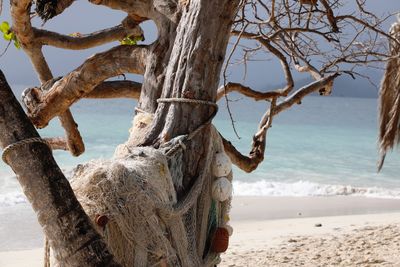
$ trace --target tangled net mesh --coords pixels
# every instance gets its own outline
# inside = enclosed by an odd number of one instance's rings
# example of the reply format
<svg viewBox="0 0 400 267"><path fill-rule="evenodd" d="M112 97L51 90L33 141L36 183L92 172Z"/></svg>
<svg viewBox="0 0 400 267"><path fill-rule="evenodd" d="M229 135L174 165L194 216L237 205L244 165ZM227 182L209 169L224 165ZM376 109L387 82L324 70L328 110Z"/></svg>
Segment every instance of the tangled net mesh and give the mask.
<svg viewBox="0 0 400 267"><path fill-rule="evenodd" d="M71 180L71 185L80 203L93 222L94 226L102 236L118 262L123 266L213 266L219 262L219 254L211 251L210 246L215 228L226 223L231 199L220 203L212 200L211 193L211 185L214 178L210 172L213 154L223 148L219 135L215 128L211 127L211 140L204 168L186 197L177 202L176 188L180 186L173 183L177 181L176 176L181 175L179 163L181 156L167 158L161 149L156 149L149 147L138 147L129 149L129 153L121 154L110 160L94 160L77 167ZM95 220L98 215L106 216L109 220L105 227L96 226Z"/></svg>
<svg viewBox="0 0 400 267"><path fill-rule="evenodd" d="M110 220L104 229L96 228L103 236L113 254L123 266L146 266L153 265L163 260L175 266L177 261L176 253L169 240L166 222L162 221L157 215L157 207L165 205L172 205L176 203L176 197L166 160L161 152L150 148L137 148L129 158L105 161L101 160L92 161L78 168L71 181L71 185L78 199L86 212L93 221L99 215L106 215Z"/></svg>

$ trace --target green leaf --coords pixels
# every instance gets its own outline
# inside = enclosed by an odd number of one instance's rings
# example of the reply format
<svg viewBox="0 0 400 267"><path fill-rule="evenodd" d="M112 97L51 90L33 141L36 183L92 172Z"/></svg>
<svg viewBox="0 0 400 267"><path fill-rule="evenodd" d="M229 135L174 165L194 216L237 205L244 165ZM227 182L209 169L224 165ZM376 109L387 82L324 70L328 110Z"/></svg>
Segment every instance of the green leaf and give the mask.
<svg viewBox="0 0 400 267"><path fill-rule="evenodd" d="M5 34L9 32L10 28L9 23L6 21L5 21L1 23L0 26L0 31L4 33Z"/></svg>
<svg viewBox="0 0 400 267"><path fill-rule="evenodd" d="M17 40L19 39L14 38L14 45L16 49L21 49L21 45L19 41Z"/></svg>
<svg viewBox="0 0 400 267"><path fill-rule="evenodd" d="M5 40L9 41L13 40L15 36L13 32L7 32L9 33L4 33L3 36Z"/></svg>
<svg viewBox="0 0 400 267"><path fill-rule="evenodd" d="M126 37L119 42L123 45L137 45L138 40L139 41L143 41L144 39L144 37L142 36L128 36Z"/></svg>
<svg viewBox="0 0 400 267"><path fill-rule="evenodd" d="M119 42L123 45L136 45L137 43L137 42L129 37L126 37Z"/></svg>

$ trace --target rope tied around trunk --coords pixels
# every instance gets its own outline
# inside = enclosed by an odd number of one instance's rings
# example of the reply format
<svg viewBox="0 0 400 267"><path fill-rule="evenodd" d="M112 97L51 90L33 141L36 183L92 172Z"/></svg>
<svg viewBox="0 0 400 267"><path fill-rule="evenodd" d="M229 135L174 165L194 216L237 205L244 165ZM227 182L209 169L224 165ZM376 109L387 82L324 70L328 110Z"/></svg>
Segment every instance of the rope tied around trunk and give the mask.
<svg viewBox="0 0 400 267"><path fill-rule="evenodd" d="M8 154L13 150L21 146L22 146L33 143L40 143L44 144L50 148L50 151L52 151L49 143L45 140L39 137L34 137L36 138L30 138L19 141L11 144L4 148L2 156L2 160L7 164L9 165L7 158Z"/></svg>
<svg viewBox="0 0 400 267"><path fill-rule="evenodd" d="M199 126L193 131L185 135L179 137L177 142L167 151L165 153L166 156L169 157L176 153L177 151L181 149L185 150L186 148L185 142L187 142L194 138L195 136L212 122L212 120L216 115L218 111L218 106L215 102L204 100L185 98L159 98L156 103L183 103L195 105L203 105L210 106L214 108L213 112L206 121Z"/></svg>

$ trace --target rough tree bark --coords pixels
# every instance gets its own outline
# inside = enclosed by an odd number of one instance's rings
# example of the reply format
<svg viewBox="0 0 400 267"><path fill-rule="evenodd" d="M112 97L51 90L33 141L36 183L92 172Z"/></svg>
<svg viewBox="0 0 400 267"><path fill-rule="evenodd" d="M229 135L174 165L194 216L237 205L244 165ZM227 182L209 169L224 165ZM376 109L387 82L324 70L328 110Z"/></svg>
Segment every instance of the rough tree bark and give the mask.
<svg viewBox="0 0 400 267"><path fill-rule="evenodd" d="M191 1L185 8L176 30L175 42L169 60L162 89L161 98L188 98L215 102L221 69L225 56L231 25L237 9L239 1L213 1L202 0L198 1ZM142 144L157 146L162 144L179 135L190 133L207 121L214 110L210 106L174 103L160 103L155 113L155 118L148 135ZM183 198L189 191L201 169L210 167L205 165L208 144L210 140L209 128L206 128L187 144L183 157L184 166L180 166L183 174L182 188L177 188L179 198ZM186 224L189 228L201 213L208 214L209 209L197 208L207 206L199 200L198 206L193 207L187 214ZM197 252L200 257L199 262L194 262L195 266L201 266L201 257L204 253L205 240L193 239L189 245L188 250ZM139 106L144 107L151 113L151 105L157 102L153 92L146 96L148 90L142 90ZM195 231L201 232L202 223L198 222ZM204 27L205 23L209 27Z"/></svg>
<svg viewBox="0 0 400 267"><path fill-rule="evenodd" d="M67 180L55 161L48 146L42 143L30 143L16 147L7 154L7 160L15 173L24 192L36 213L39 221L51 245L54 249L56 259L66 266L120 266L114 260L100 236L94 229L88 217L77 200ZM40 137L13 94L2 72L0 70L0 146L4 148L19 141Z"/></svg>
<svg viewBox="0 0 400 267"><path fill-rule="evenodd" d="M188 98L215 102L221 69L225 56L231 25L238 6L239 1L192 1L183 13L177 29L176 39L166 71L166 75L162 89L162 98ZM167 142L172 138L184 134L189 133L207 121L213 110L208 106L186 104L182 103L160 103L156 111L153 125L144 143L153 145ZM201 167L202 156L206 153L203 149L209 141L207 133L200 133L191 143L184 156L188 166L183 166L184 176L189 177L183 181L184 191L188 189L192 183L191 178L195 177ZM144 100L141 95L140 105L143 105ZM209 27L204 27L205 23Z"/></svg>

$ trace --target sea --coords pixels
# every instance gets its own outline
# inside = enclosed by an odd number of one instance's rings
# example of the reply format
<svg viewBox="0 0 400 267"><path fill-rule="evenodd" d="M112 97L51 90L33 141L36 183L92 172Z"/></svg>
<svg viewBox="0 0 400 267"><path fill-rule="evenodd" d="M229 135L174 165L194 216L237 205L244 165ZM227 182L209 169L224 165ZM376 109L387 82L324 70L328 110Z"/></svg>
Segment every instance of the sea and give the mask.
<svg viewBox="0 0 400 267"><path fill-rule="evenodd" d="M356 196L400 199L400 152L396 150L388 154L382 172L377 172L378 149L377 144L377 99L324 96L309 96L302 101L301 105L297 105L275 117L267 136L267 142L264 162L253 173L246 173L234 167L234 196L291 196L295 197L312 196ZM86 152L81 156L76 158L63 151L55 151L54 155L62 170L69 176L74 166L94 159L101 158L106 159L111 157L117 145L127 141L136 102L132 100L83 100L73 105L71 109L86 145ZM213 123L224 137L228 139L244 154L248 154L251 148L251 141L263 113L267 110L269 103L265 101L254 102L233 93L228 102L223 99L219 102L220 110ZM8 166L0 161L0 207L10 207L27 203L14 174ZM47 128L39 131L43 137L63 136L63 130L55 118ZM13 86L19 98L23 86ZM230 108L232 119L227 111L227 104Z"/></svg>

